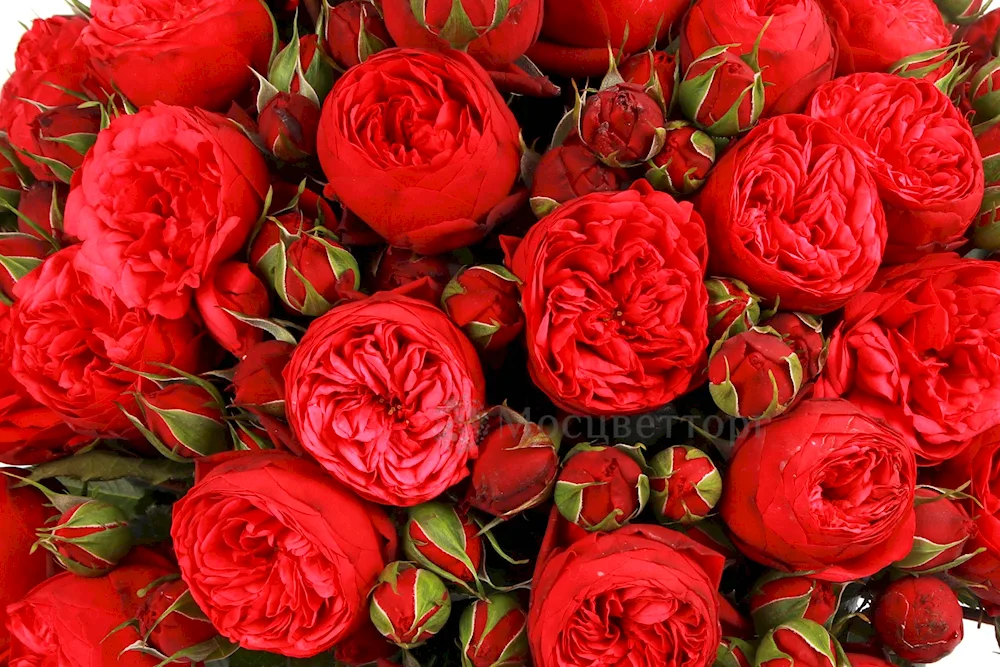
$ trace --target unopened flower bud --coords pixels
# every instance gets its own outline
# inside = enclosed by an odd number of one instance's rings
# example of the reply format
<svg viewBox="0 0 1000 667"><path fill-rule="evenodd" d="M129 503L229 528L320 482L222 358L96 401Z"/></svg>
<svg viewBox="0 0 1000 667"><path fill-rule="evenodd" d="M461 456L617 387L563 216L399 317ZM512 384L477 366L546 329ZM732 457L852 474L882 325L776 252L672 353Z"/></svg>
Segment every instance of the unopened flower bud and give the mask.
<svg viewBox="0 0 1000 667"><path fill-rule="evenodd" d="M764 83L760 69L752 60L752 55L741 58L726 45L711 48L693 61L684 75L679 87L678 96L680 107L686 117L712 136L731 137L751 129L759 121L764 105Z"/></svg>
<svg viewBox="0 0 1000 667"><path fill-rule="evenodd" d="M36 116L31 124L31 129L36 139L39 153L43 164L57 176L71 174L81 166L84 157L96 141L97 135L101 128L101 109L96 103L86 103L79 105L58 106L46 110Z"/></svg>
<svg viewBox="0 0 1000 667"><path fill-rule="evenodd" d="M267 318L270 312L270 304L268 290L262 281L254 274L245 262L229 261L219 266L210 279L199 286L195 294L195 301L206 328L214 340L238 359L242 358L252 346L263 340L264 331L240 319L236 315L262 319Z"/></svg>
<svg viewBox="0 0 1000 667"><path fill-rule="evenodd" d="M268 74L269 83L281 93L291 93L301 95L313 101L316 106L320 106L332 88L335 76L333 61L324 52L318 35L312 34L299 37L296 29L292 41L278 53L272 62Z"/></svg>
<svg viewBox="0 0 1000 667"><path fill-rule="evenodd" d="M533 174L531 194L531 207L536 216L543 217L558 205L589 193L619 190L626 178L625 172L621 169L610 167L599 160L592 150L578 141L572 141L553 148L543 154Z"/></svg>
<svg viewBox="0 0 1000 667"><path fill-rule="evenodd" d="M296 346L285 341L271 340L254 345L236 367L233 378L233 386L236 406L248 409L255 413L262 413L281 418L285 417L285 388L283 372Z"/></svg>
<svg viewBox="0 0 1000 667"><path fill-rule="evenodd" d="M819 317L802 313L780 312L763 322L762 326L775 330L793 350L799 359L805 381L816 377L822 369L825 363L827 351L826 342L822 333L822 322Z"/></svg>
<svg viewBox="0 0 1000 667"><path fill-rule="evenodd" d="M187 585L182 579L178 578L161 583L145 593L137 618L141 636L145 638L145 644L165 657L172 658L171 664L187 664L200 662L217 650L218 643L214 641L219 634L207 617L193 600Z"/></svg>
<svg viewBox="0 0 1000 667"><path fill-rule="evenodd" d="M842 650L837 642L822 625L806 619L796 619L777 626L762 638L755 655L755 667L843 667L844 663Z"/></svg>
<svg viewBox="0 0 1000 667"><path fill-rule="evenodd" d="M304 234L289 245L285 258L286 266L284 274L284 283L278 293L292 312L314 317L324 314L343 299L353 297L360 287L360 271L355 259L348 249L335 240L320 234Z"/></svg>
<svg viewBox="0 0 1000 667"><path fill-rule="evenodd" d="M172 383L162 389L146 394L138 394L138 402L144 412L148 430L158 442L154 442L158 449L164 447L172 453L183 458L197 458L228 450L227 430L224 422L223 407L205 388L194 384Z"/></svg>
<svg viewBox="0 0 1000 667"><path fill-rule="evenodd" d="M694 447L684 446L672 446L660 452L651 459L649 478L652 509L661 523L694 523L706 517L720 500L722 491L722 479L718 470L706 453Z"/></svg>
<svg viewBox="0 0 1000 667"><path fill-rule="evenodd" d="M662 150L647 163L649 168L644 176L656 189L679 195L691 194L699 189L713 166L716 158L716 145L709 136L686 121L673 121L665 125L665 141Z"/></svg>
<svg viewBox="0 0 1000 667"><path fill-rule="evenodd" d="M443 577L466 587L477 582L483 558L482 538L478 535L479 527L466 515L460 514L453 505L440 502L428 502L411 508L402 541L404 551L411 560Z"/></svg>
<svg viewBox="0 0 1000 667"><path fill-rule="evenodd" d="M320 117L320 107L303 95L282 92L274 96L260 113L258 124L259 133L265 144L278 159L287 162L301 162L316 154L316 143Z"/></svg>
<svg viewBox="0 0 1000 667"><path fill-rule="evenodd" d="M383 636L400 647L408 649L421 645L440 631L447 621L451 610L450 594L441 579L431 571L419 568L410 563L397 561L388 565L382 573L371 593L370 616L373 624Z"/></svg>
<svg viewBox="0 0 1000 667"><path fill-rule="evenodd" d="M64 568L80 576L93 577L102 575L113 569L132 547L133 537L125 514L116 506L100 500L86 500L65 511L54 526L40 530L38 545L50 551Z"/></svg>
<svg viewBox="0 0 1000 667"><path fill-rule="evenodd" d="M753 328L758 323L760 316L760 298L751 292L748 286L742 281L731 278L709 278L705 283L709 298L708 312L709 318L709 338L714 341L722 340Z"/></svg>
<svg viewBox="0 0 1000 667"><path fill-rule="evenodd" d="M785 622L803 618L825 626L831 621L838 608L840 587L829 582L772 571L758 579L751 592L750 611L758 634L762 635Z"/></svg>
<svg viewBox="0 0 1000 667"><path fill-rule="evenodd" d="M69 188L64 184L42 181L37 181L21 194L18 206L18 231L46 241L46 237L54 238L61 243L74 242L63 233L63 213Z"/></svg>
<svg viewBox="0 0 1000 667"><path fill-rule="evenodd" d="M443 257L421 255L409 249L386 246L372 260L367 278L367 285L373 292L394 290L424 278L430 278L436 297L439 300L452 276L448 263Z"/></svg>
<svg viewBox="0 0 1000 667"><path fill-rule="evenodd" d="M919 663L933 663L947 656L958 646L964 635L962 610L957 597L950 587L940 580L930 576L918 577L907 577L890 584L877 600L874 612L874 628L882 642L904 660Z"/></svg>
<svg viewBox="0 0 1000 667"><path fill-rule="evenodd" d="M331 7L326 35L328 48L333 60L340 68L345 70L366 61L368 57L383 50L392 44L378 7L375 3L368 0L349 0Z"/></svg>
<svg viewBox="0 0 1000 667"><path fill-rule="evenodd" d="M648 94L640 84L621 83L588 96L582 107L580 122L580 135L585 144L605 163L613 167L623 167L637 164L650 159L661 150L664 139L664 115L659 103Z"/></svg>
<svg viewBox="0 0 1000 667"><path fill-rule="evenodd" d="M895 563L896 567L912 572L926 572L960 564L956 560L962 557L963 548L975 530L975 525L962 505L947 497L938 491L926 488L918 488L916 492L917 503L915 508L916 524L913 546L909 554L902 560Z"/></svg>
<svg viewBox="0 0 1000 667"><path fill-rule="evenodd" d="M473 601L462 614L459 623L459 636L463 667L523 667L530 662L530 654L527 633L527 618L526 613L513 595L495 592L486 599Z"/></svg>
<svg viewBox="0 0 1000 667"><path fill-rule="evenodd" d="M621 527L639 515L649 498L649 482L638 448L595 446L584 443L573 448L567 456L555 486L554 497L557 508L564 518L590 531L611 531Z"/></svg>
<svg viewBox="0 0 1000 667"><path fill-rule="evenodd" d="M626 82L642 85L648 94L658 101L663 109L668 112L672 109L676 90L679 83L680 69L680 60L675 53L659 50L649 50L631 56L618 66L619 73Z"/></svg>
<svg viewBox="0 0 1000 667"><path fill-rule="evenodd" d="M717 650L716 658L712 667L754 667L755 647L745 640L733 637L723 637Z"/></svg>
<svg viewBox="0 0 1000 667"><path fill-rule="evenodd" d="M442 308L479 348L487 351L503 349L517 337L524 325L524 315L520 306L519 279L502 266L496 265L465 266L445 287L441 300Z"/></svg>
<svg viewBox="0 0 1000 667"><path fill-rule="evenodd" d="M728 415L752 419L769 418L785 412L798 393L803 377L801 362L792 348L779 333L769 328L756 327L715 344L708 369L710 395L718 407Z"/></svg>

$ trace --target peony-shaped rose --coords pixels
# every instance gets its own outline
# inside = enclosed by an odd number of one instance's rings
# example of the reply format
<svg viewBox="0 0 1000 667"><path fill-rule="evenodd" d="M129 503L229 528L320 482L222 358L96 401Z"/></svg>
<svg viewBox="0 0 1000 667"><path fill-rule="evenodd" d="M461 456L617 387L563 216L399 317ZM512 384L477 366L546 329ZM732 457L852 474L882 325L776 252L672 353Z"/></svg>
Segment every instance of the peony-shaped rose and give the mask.
<svg viewBox="0 0 1000 667"><path fill-rule="evenodd" d="M112 288L128 307L147 307L152 314L178 319L191 309L193 291L209 278L218 265L241 250L260 214L269 184L267 166L259 152L235 125L221 116L202 111L158 104L116 119L99 136L75 179L76 185L68 199L65 217L66 232L83 240L80 264L98 283Z"/></svg>
<svg viewBox="0 0 1000 667"><path fill-rule="evenodd" d="M127 437L135 432L115 402L120 402L134 415L137 410L132 392L142 392L153 385L135 372L163 373L163 368L156 365L166 363L190 372L201 371L203 338L197 323L189 318L168 320L141 309L130 309L109 289L98 284L79 268L83 255L80 245L74 245L49 256L42 265L18 283L15 292L16 300L10 314L10 330L6 337L4 356L10 360L10 373L35 400L54 411L81 434L102 437Z"/></svg>
<svg viewBox="0 0 1000 667"><path fill-rule="evenodd" d="M530 229L509 263L520 280L531 378L558 406L570 412L603 415L642 413L663 405L683 393L706 362L708 296L703 282L708 253L703 223L689 203L677 203L670 195L653 190L646 181L638 181L629 191L588 194L561 206Z"/></svg>
<svg viewBox="0 0 1000 667"><path fill-rule="evenodd" d="M969 124L950 99L929 81L878 73L863 73L837 79L820 87L809 103L808 114L859 140L869 152L869 162L885 211L888 233L885 261L889 263L912 261L924 254L955 248L963 243L965 232L979 212L984 190L982 160Z"/></svg>
<svg viewBox="0 0 1000 667"><path fill-rule="evenodd" d="M435 497L468 475L467 462L477 456L478 414L484 407L485 383L474 346L440 309L424 301L391 293L380 293L366 300L338 306L312 323L284 371L287 417L301 445L331 474L367 499L386 504L412 506Z"/></svg>
<svg viewBox="0 0 1000 667"><path fill-rule="evenodd" d="M554 511L534 573L528 624L529 640L535 667L632 664L671 667L709 667L713 663L721 637L717 591L724 563L723 557L682 534L663 527L639 524L626 526L613 533L592 533L569 545L559 539L561 517Z"/></svg>
<svg viewBox="0 0 1000 667"><path fill-rule="evenodd" d="M915 459L901 436L874 417L843 400L805 400L786 415L744 431L738 440L725 482L720 509L734 543L747 557L784 572L810 572L811 578L842 583L869 576L909 553L916 525L913 505L916 477Z"/></svg>
<svg viewBox="0 0 1000 667"><path fill-rule="evenodd" d="M879 266L886 241L886 224L875 181L867 170L865 155L845 136L825 124L800 115L784 115L763 122L723 155L710 173L694 204L704 219L711 247L710 262L713 273L740 279L762 298L772 301L780 296L780 307L810 313L824 313L837 309L872 281Z"/></svg>
<svg viewBox="0 0 1000 667"><path fill-rule="evenodd" d="M37 178L48 180L68 179L69 173L64 171L56 174L43 164L32 159L23 152L36 155L41 154L32 124L43 111L36 104L52 107L80 103L79 99L71 93L83 94L95 87L87 75L88 52L80 45L80 34L87 24L86 20L77 16L57 16L33 21L31 28L21 38L15 56L16 69L4 85L0 97L0 131L7 132L11 144L22 151L20 157Z"/></svg>
<svg viewBox="0 0 1000 667"><path fill-rule="evenodd" d="M909 55L947 46L951 41L951 33L933 0L817 0L829 18L833 34L839 46L837 74L842 75L858 72L886 72L892 64Z"/></svg>
<svg viewBox="0 0 1000 667"><path fill-rule="evenodd" d="M467 55L456 51L435 52L412 49L387 49L349 70L336 84L323 109L317 150L332 193L392 244L428 254L443 253L480 240L497 221L490 213L508 197L519 174L519 129L515 119L480 65Z"/></svg>
<svg viewBox="0 0 1000 667"><path fill-rule="evenodd" d="M261 72L266 71L272 44L272 21L263 2L242 0L192 0L185 2L164 2L160 0L92 0L90 7L92 18L80 39L90 54L92 66L108 90L119 90L136 105L143 106L157 102L224 111L233 100L249 89L254 79L250 67Z"/></svg>
<svg viewBox="0 0 1000 667"><path fill-rule="evenodd" d="M764 116L801 112L814 89L833 78L836 62L837 48L824 13L816 0L697 0L686 17L681 35L681 59L685 69L699 56L713 47L738 43L738 55L749 55L760 36L759 63L764 70L763 78L769 85L765 90Z"/></svg>
<svg viewBox="0 0 1000 667"><path fill-rule="evenodd" d="M867 414L883 420L900 433L924 465L945 461L959 453L975 436L1000 423L1000 264L963 258L950 254L937 254L887 272L845 307L843 322L830 339L826 366L816 385L817 395L844 397L857 405Z"/></svg>
<svg viewBox="0 0 1000 667"><path fill-rule="evenodd" d="M136 615L141 603L139 592L159 578L172 574L173 569L167 560L151 552L143 551L134 555L111 573L97 578L86 578L64 573L39 584L23 599L8 607L8 627L11 633L10 667L34 667L51 665L61 667L156 667L160 659L125 649L140 639L138 632L126 623Z"/></svg>
<svg viewBox="0 0 1000 667"><path fill-rule="evenodd" d="M327 650L353 630L367 612L367 594L395 550L395 530L382 510L359 499L310 462L282 452L225 453L200 461L194 488L174 506L171 533L181 572L195 601L222 635L248 649L272 652L291 657L309 657Z"/></svg>

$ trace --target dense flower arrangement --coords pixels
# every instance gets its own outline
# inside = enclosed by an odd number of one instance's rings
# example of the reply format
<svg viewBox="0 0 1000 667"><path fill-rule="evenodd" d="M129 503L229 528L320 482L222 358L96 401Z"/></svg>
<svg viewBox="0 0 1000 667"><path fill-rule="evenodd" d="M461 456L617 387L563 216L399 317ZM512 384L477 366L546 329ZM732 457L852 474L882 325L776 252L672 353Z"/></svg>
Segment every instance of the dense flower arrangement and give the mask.
<svg viewBox="0 0 1000 667"><path fill-rule="evenodd" d="M0 112L0 667L310 667L878 667L934 663L963 640L963 618L1000 622L1000 262L1000 26L1000 15L974 0L246 0L70 0L72 15L36 20L21 40Z"/></svg>

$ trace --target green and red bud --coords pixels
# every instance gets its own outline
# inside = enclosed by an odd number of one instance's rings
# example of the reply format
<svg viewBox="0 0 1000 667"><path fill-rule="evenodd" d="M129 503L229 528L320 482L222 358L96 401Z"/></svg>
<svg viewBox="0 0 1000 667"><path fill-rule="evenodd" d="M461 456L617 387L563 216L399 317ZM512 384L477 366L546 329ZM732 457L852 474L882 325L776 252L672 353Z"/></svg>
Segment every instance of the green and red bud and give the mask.
<svg viewBox="0 0 1000 667"><path fill-rule="evenodd" d="M647 163L649 168L644 176L656 189L676 195L685 195L692 194L700 188L714 164L716 157L716 145L709 136L686 121L673 121L665 125L665 141L662 150Z"/></svg>
<svg viewBox="0 0 1000 667"><path fill-rule="evenodd" d="M462 653L462 667L524 667L530 663L530 653L527 632L527 615L515 597L509 594L495 593L485 599L473 601L462 614L459 623L459 640Z"/></svg>
<svg viewBox="0 0 1000 667"><path fill-rule="evenodd" d="M711 667L754 667L755 648L754 645L742 639L734 637L723 637L717 650L716 658Z"/></svg>
<svg viewBox="0 0 1000 667"><path fill-rule="evenodd" d="M968 93L968 100L975 113L974 120L976 133L980 134L1000 121L1000 57L996 57L981 65L970 79Z"/></svg>
<svg viewBox="0 0 1000 667"><path fill-rule="evenodd" d="M716 466L704 451L691 446L672 446L660 452L649 461L650 504L659 522L667 524L676 523L689 524L702 520L712 511L720 499L722 491L722 478Z"/></svg>
<svg viewBox="0 0 1000 667"><path fill-rule="evenodd" d="M389 564L379 577L371 593L370 618L376 629L388 640L404 649L408 649L421 645L438 633L447 622L451 609L450 595L443 581L431 571L419 568L410 563L397 561Z"/></svg>
<svg viewBox="0 0 1000 667"><path fill-rule="evenodd" d="M394 290L425 278L429 279L437 300L439 300L452 277L452 272L448 262L442 257L437 256L421 255L409 249L386 246L373 258L366 279L366 286L373 292Z"/></svg>
<svg viewBox="0 0 1000 667"><path fill-rule="evenodd" d="M246 355L236 366L233 377L234 405L248 410L255 415L268 415L274 417L285 418L285 388L283 372L295 348L294 344L277 340L272 340L260 343L252 347Z"/></svg>
<svg viewBox="0 0 1000 667"><path fill-rule="evenodd" d="M116 506L103 501L90 499L73 506L61 514L55 525L40 530L37 546L41 546L52 553L61 566L73 573L85 577L100 576L110 571L127 555L133 544L133 538L126 515Z"/></svg>
<svg viewBox="0 0 1000 667"><path fill-rule="evenodd" d="M392 42L386 28L378 5L368 0L349 0L333 6L329 12L326 35L327 48L334 63L343 70L364 62L371 56L391 46Z"/></svg>
<svg viewBox="0 0 1000 667"><path fill-rule="evenodd" d="M75 172L81 166L84 157L97 140L97 135L101 128L102 114L100 107L95 101L81 104L52 107L39 114L32 120L31 127L42 163L57 175Z"/></svg>
<svg viewBox="0 0 1000 667"><path fill-rule="evenodd" d="M763 635L773 628L792 620L804 618L827 627L832 620L837 610L842 586L801 576L772 571L758 579L751 592L749 607L758 634Z"/></svg>
<svg viewBox="0 0 1000 667"><path fill-rule="evenodd" d="M714 341L723 340L729 337L746 331L756 326L760 318L760 297L752 293L744 282L733 278L711 278L704 282L709 298L708 312L709 320L709 338Z"/></svg>
<svg viewBox="0 0 1000 667"><path fill-rule="evenodd" d="M672 109L680 76L680 60L675 52L659 50L648 50L629 57L618 66L619 75L627 82L642 85L648 94L659 102L665 113L669 114Z"/></svg>
<svg viewBox="0 0 1000 667"><path fill-rule="evenodd" d="M659 103L645 91L642 85L630 83L619 83L588 96L583 103L579 121L579 134L584 143L606 164L612 167L634 166L653 158L664 147L665 123L664 113Z"/></svg>
<svg viewBox="0 0 1000 667"><path fill-rule="evenodd" d="M267 79L272 86L271 90L261 81L264 91L296 94L306 97L319 107L332 88L336 73L333 62L323 49L318 35L312 34L299 38L296 24L292 39L287 46L276 55L270 66ZM267 103L261 104L268 97L268 92L264 92L258 99L258 112L262 112Z"/></svg>
<svg viewBox="0 0 1000 667"><path fill-rule="evenodd" d="M927 573L933 571L944 571L956 566L968 559L963 557L963 547L972 536L975 530L975 525L965 508L942 492L932 489L921 487L916 490L917 503L915 508L916 524L913 546L909 554L903 559L894 564L898 568L916 573Z"/></svg>
<svg viewBox="0 0 1000 667"><path fill-rule="evenodd" d="M17 208L18 231L46 241L54 239L61 244L72 242L63 231L63 214L69 189L65 184L42 181L37 181L20 194L20 200Z"/></svg>
<svg viewBox="0 0 1000 667"><path fill-rule="evenodd" d="M207 456L228 450L228 434L224 419L223 408L218 399L201 386L187 383L173 383L150 393L137 395L137 401L143 411L146 423L146 430L144 434L159 451L165 450L176 456L186 459Z"/></svg>
<svg viewBox="0 0 1000 667"><path fill-rule="evenodd" d="M779 312L761 324L778 332L799 358L804 380L811 380L819 374L825 364L827 352L827 342L822 335L822 322L819 317L803 313Z"/></svg>
<svg viewBox="0 0 1000 667"><path fill-rule="evenodd" d="M731 416L752 419L770 418L782 413L789 407L799 392L803 378L802 365L796 353L777 331L768 327L756 327L714 344L709 362L708 373L710 395L718 407Z"/></svg>
<svg viewBox="0 0 1000 667"><path fill-rule="evenodd" d="M941 580L931 576L906 577L889 584L879 597L874 608L873 624L879 639L902 659L921 664L937 662L951 653L961 642L964 636L963 611L955 592Z"/></svg>
<svg viewBox="0 0 1000 667"><path fill-rule="evenodd" d="M754 667L850 667L845 654L837 641L822 625L806 619L796 619L779 625L766 634L761 640L755 655Z"/></svg>
<svg viewBox="0 0 1000 667"><path fill-rule="evenodd" d="M265 285L246 263L235 261L227 261L217 268L213 275L199 286L195 294L195 303L209 333L218 344L240 360L254 345L263 340L264 331L232 314L259 319L266 319L270 313L270 300L268 291Z"/></svg>
<svg viewBox="0 0 1000 667"><path fill-rule="evenodd" d="M982 156L985 179L985 192L979 215L973 226L973 239L976 247L992 251L1000 250L1000 125L993 124L975 135Z"/></svg>
<svg viewBox="0 0 1000 667"><path fill-rule="evenodd" d="M968 46L960 42L943 48L935 49L907 56L894 64L890 69L890 73L905 78L917 78L924 79L932 83L947 96L952 97L958 87L968 80L973 68L968 63Z"/></svg>
<svg viewBox="0 0 1000 667"><path fill-rule="evenodd" d="M17 207L19 202L23 185L20 174L26 172L6 139L0 138L0 201L12 207Z"/></svg>
<svg viewBox="0 0 1000 667"><path fill-rule="evenodd" d="M483 560L483 548L482 539L479 535L479 526L466 515L458 512L453 505L434 501L411 507L402 539L404 552L411 560L444 578L468 588L476 585Z"/></svg>
<svg viewBox="0 0 1000 667"><path fill-rule="evenodd" d="M318 129L321 114L319 105L301 94L280 92L274 96L260 112L258 122L258 130L262 140L276 158L285 162L300 163L315 155Z"/></svg>
<svg viewBox="0 0 1000 667"><path fill-rule="evenodd" d="M606 165L586 146L577 139L549 149L543 154L534 171L531 187L531 209L540 218L552 211L556 206L581 196L595 192L617 191L628 178L623 170Z"/></svg>
<svg viewBox="0 0 1000 667"><path fill-rule="evenodd" d="M519 279L501 265L487 265L465 266L445 287L441 301L442 308L449 316L467 335L476 346L485 351L499 350L508 346L520 333L524 325L524 315L520 306Z"/></svg>
<svg viewBox="0 0 1000 667"><path fill-rule="evenodd" d="M552 495L559 469L559 460L556 446L549 434L536 424L525 419L519 414L504 406L493 407L486 416L484 434L479 446L479 457L473 462L466 502L472 507L502 519L507 519L548 500Z"/></svg>
<svg viewBox="0 0 1000 667"><path fill-rule="evenodd" d="M170 664L183 664L200 663L213 657L226 642L219 640L219 634L194 600L186 583L180 577L160 583L150 590L145 590L142 603L137 614L138 630L143 639L141 651L170 659Z"/></svg>
<svg viewBox="0 0 1000 667"><path fill-rule="evenodd" d="M589 531L611 531L623 526L639 515L648 501L650 489L645 463L638 448L619 445L613 447L592 445L584 443L573 448L567 455L554 489L554 500L559 511L565 519Z"/></svg>
<svg viewBox="0 0 1000 667"><path fill-rule="evenodd" d="M321 315L346 298L352 298L359 293L361 275L357 262L348 249L329 235L314 233L304 234L289 245L285 256L286 266L282 288L277 292L284 296L286 305L292 311L299 314L314 317Z"/></svg>
<svg viewBox="0 0 1000 667"><path fill-rule="evenodd" d="M678 97L681 110L687 118L710 135L718 137L733 137L752 128L759 120L763 111L765 96L765 85L756 58L756 51L742 57L730 50L734 45L722 45L710 49L694 60L685 72L678 89Z"/></svg>
<svg viewBox="0 0 1000 667"><path fill-rule="evenodd" d="M52 245L31 235L15 232L0 233L0 290L7 298L12 299L14 285L36 268L53 249Z"/></svg>

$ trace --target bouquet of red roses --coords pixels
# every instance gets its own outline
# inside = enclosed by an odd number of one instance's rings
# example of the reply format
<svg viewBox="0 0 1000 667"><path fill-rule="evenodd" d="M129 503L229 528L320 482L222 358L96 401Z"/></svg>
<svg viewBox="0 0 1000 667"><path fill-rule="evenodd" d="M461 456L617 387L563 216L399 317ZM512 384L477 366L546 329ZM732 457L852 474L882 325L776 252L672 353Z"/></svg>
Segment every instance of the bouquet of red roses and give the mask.
<svg viewBox="0 0 1000 667"><path fill-rule="evenodd" d="M0 93L0 497L0 667L107 667L337 665L391 667L878 667L933 663L963 640L963 618L1000 619L1000 262L1000 56L1000 13L985 13L979 0L651 0L98 0L69 0L74 14L35 21L19 43L14 71Z"/></svg>

